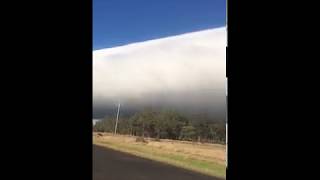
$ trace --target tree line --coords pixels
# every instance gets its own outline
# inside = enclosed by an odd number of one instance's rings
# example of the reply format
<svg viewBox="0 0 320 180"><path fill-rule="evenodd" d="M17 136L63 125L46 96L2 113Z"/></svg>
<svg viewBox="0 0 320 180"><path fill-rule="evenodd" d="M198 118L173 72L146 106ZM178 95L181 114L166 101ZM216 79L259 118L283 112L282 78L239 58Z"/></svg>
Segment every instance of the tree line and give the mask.
<svg viewBox="0 0 320 180"><path fill-rule="evenodd" d="M171 110L153 111L149 109L146 109L133 115L128 117L123 117L119 118L117 128L117 133L119 134L145 137L149 137L157 139L168 139L179 140L196 141L214 143L218 143L225 144L226 139L225 124L222 122L214 122L208 119L191 119L184 116L175 111ZM98 121L93 127L94 132L106 132L113 133L115 129L115 118L106 118L100 121Z"/></svg>

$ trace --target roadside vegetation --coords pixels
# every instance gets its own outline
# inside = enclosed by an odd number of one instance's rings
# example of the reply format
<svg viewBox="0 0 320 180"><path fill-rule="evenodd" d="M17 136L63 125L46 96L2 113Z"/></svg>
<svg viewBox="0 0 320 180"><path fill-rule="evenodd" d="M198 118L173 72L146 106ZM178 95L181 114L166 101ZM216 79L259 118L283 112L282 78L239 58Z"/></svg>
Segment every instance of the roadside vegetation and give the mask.
<svg viewBox="0 0 320 180"><path fill-rule="evenodd" d="M135 114L131 116L121 117L119 118L117 128L117 134L136 136L139 136L143 138L147 137L154 138L158 140L163 139L181 140L188 141L225 144L226 140L226 136L225 123L222 121L214 121L208 118L199 116L194 118L188 118L182 115L175 111L169 110L157 111L153 111L149 109L145 109L144 111ZM105 132L114 133L115 127L116 117L110 117L96 123L93 127L93 132Z"/></svg>
<svg viewBox="0 0 320 180"><path fill-rule="evenodd" d="M144 138L144 141L140 141L141 136L119 135L115 135L111 133L93 133L93 143L97 145L106 147L145 158L165 163L190 170L209 175L218 177L225 178L226 174L225 153L226 145L207 143L202 143L186 141L164 139L158 140L155 138Z"/></svg>
<svg viewBox="0 0 320 180"><path fill-rule="evenodd" d="M225 151L226 134L225 123L222 121L214 121L205 116L191 117L186 117L173 110L154 111L149 108L130 116L122 115L118 120L116 135L115 132L116 117L109 117L97 122L93 127L94 136L93 137L93 143L97 145L128 153L145 158L169 164L202 173L213 176L225 178L226 174Z"/></svg>

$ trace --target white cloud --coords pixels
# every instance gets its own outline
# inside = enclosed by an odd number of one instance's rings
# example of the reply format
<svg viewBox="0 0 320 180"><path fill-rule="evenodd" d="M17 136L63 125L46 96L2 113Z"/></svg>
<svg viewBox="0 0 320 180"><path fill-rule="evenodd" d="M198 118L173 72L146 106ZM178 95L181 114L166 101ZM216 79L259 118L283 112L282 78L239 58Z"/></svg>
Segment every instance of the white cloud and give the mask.
<svg viewBox="0 0 320 180"><path fill-rule="evenodd" d="M213 90L212 93L220 93L225 96L226 57L226 27L211 29L164 38L126 45L124 46L93 51L93 96L94 102L110 101L115 101L118 99L127 99L131 98L139 99L144 97L149 94L165 93L169 94L172 93Z"/></svg>

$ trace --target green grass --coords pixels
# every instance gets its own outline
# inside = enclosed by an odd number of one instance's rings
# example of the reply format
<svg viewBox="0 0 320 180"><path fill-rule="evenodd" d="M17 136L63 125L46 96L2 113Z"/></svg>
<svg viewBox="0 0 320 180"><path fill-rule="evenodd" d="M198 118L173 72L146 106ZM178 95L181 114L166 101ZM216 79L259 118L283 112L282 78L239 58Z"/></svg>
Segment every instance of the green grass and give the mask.
<svg viewBox="0 0 320 180"><path fill-rule="evenodd" d="M141 157L169 164L198 172L213 176L225 178L226 170L225 165L213 162L214 161L208 161L192 158L185 154L177 152L170 152L164 151L158 148L154 148L146 146L142 143L136 144L125 143L117 142L101 141L93 140L94 144L95 144L131 154Z"/></svg>

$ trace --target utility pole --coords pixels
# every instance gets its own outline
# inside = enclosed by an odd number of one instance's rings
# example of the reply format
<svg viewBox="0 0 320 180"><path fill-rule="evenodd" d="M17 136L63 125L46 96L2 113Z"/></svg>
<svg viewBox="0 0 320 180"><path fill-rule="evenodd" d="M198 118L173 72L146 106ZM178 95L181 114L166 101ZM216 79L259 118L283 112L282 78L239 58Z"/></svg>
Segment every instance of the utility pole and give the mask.
<svg viewBox="0 0 320 180"><path fill-rule="evenodd" d="M117 114L116 121L114 134L118 133L117 132L117 127L119 115L120 107L120 103L119 101L118 106Z"/></svg>

